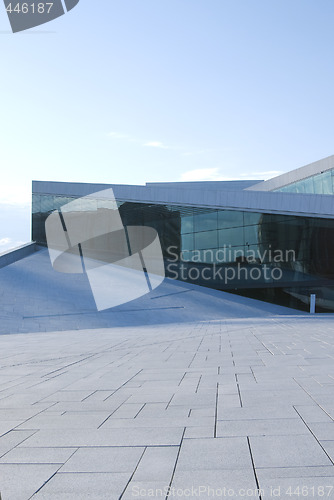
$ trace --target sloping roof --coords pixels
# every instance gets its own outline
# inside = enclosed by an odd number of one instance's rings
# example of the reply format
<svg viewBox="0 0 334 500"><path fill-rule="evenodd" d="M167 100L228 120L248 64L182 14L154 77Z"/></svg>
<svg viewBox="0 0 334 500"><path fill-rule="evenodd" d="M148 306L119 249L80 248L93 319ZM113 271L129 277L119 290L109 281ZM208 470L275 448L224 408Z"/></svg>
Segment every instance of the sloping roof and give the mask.
<svg viewBox="0 0 334 500"><path fill-rule="evenodd" d="M177 187L173 189L164 187L138 186L103 184L68 183L58 182L45 182L33 181L33 193L40 194L47 194L67 196L84 196L105 189L112 188L116 199L144 203L177 205L218 209L224 209L267 213L271 213L326 218L334 218L334 204L332 195L307 194L300 194L276 192L261 192L253 190L241 190L235 191L211 189L186 189Z"/></svg>
<svg viewBox="0 0 334 500"><path fill-rule="evenodd" d="M234 191L243 190L257 184L264 182L261 180L231 180L227 181L202 181L180 182L150 182L146 183L147 187L161 187L173 189L177 188L190 189L203 189L226 190L230 190Z"/></svg>
<svg viewBox="0 0 334 500"><path fill-rule="evenodd" d="M244 189L251 191L271 191L276 190L288 185L324 172L329 170L334 169L334 155L333 155L317 161L273 178L250 186Z"/></svg>

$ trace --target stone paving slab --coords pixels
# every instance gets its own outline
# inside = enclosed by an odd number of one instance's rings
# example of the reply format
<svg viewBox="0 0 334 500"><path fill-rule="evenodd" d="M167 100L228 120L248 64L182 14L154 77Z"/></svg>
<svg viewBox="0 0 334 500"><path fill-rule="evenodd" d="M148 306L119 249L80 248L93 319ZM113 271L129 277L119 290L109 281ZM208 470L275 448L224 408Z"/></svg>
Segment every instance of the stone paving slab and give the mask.
<svg viewBox="0 0 334 500"><path fill-rule="evenodd" d="M67 446L72 447L101 447L105 446L109 447L114 446L120 447L145 446L163 446L180 445L184 430L183 428L173 427L167 428L163 427L159 428L138 428L134 427L130 429L118 429L102 428L99 430L91 429L88 433L86 429L79 430L71 428L66 430L64 429L40 430L22 444L21 447L63 447Z"/></svg>
<svg viewBox="0 0 334 500"><path fill-rule="evenodd" d="M306 435L295 435L292 437L288 435L280 436L270 436L270 435L251 437L250 442L256 468L284 467L327 466L331 465L331 461L315 438L310 434Z"/></svg>
<svg viewBox="0 0 334 500"><path fill-rule="evenodd" d="M186 491L190 493L189 497L196 498L219 498L259 498L258 487L253 472L251 468L247 468L232 470L234 469L183 471L177 470L175 474L172 486L175 492L180 491L178 498L182 498L182 492Z"/></svg>
<svg viewBox="0 0 334 500"><path fill-rule="evenodd" d="M133 472L136 468L144 453L145 449L144 447L126 447L122 448L118 447L102 447L98 448L91 447L87 448L81 448L74 453L64 465L59 472L84 473L92 473L96 472L110 473Z"/></svg>
<svg viewBox="0 0 334 500"><path fill-rule="evenodd" d="M72 473L59 473L49 479L46 485L32 497L35 500L72 500L76 499L85 500L108 500L120 498L130 479L130 474L124 473L82 473L78 474Z"/></svg>
<svg viewBox="0 0 334 500"><path fill-rule="evenodd" d="M16 447L0 458L0 463L15 464L59 464L63 465L77 450L76 448L32 448Z"/></svg>
<svg viewBox="0 0 334 500"><path fill-rule="evenodd" d="M52 279L46 256L39 253L0 271L3 303L0 344L0 488L2 500L77 500L96 499L165 498L169 488L181 498L188 489L194 498L201 486L201 498L212 498L212 489L221 497L233 490L235 498L257 498L298 498L288 494L290 488L304 487L302 498L320 498L322 487L334 485L334 329L332 316L328 314L311 316L244 298L176 283L168 283L148 296L116 312L84 314L85 308L92 307L87 289L80 291L81 280L70 282L63 275ZM12 297L5 295L10 282Z"/></svg>
<svg viewBox="0 0 334 500"><path fill-rule="evenodd" d="M1 493L3 500L11 499L20 500L25 500L32 497L51 477L53 477L59 468L59 464L0 464L0 475Z"/></svg>
<svg viewBox="0 0 334 500"><path fill-rule="evenodd" d="M178 461L177 470L182 471L206 470L241 469L252 469L252 466L247 439L242 437L225 438L184 439Z"/></svg>
<svg viewBox="0 0 334 500"><path fill-rule="evenodd" d="M226 421L219 421L217 424L217 430L216 435L217 437L260 436L266 436L271 435L275 436L280 435L284 436L291 435L289 436L302 435L309 435L309 431L303 422L299 419L271 419L273 420L265 419L263 420L259 419L255 420Z"/></svg>

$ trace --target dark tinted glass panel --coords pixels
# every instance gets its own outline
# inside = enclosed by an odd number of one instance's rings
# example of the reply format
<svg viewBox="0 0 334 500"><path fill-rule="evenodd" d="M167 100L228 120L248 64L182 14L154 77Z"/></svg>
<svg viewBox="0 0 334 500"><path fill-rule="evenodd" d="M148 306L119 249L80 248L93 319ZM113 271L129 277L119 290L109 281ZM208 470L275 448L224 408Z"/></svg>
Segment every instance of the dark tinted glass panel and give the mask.
<svg viewBox="0 0 334 500"><path fill-rule="evenodd" d="M218 228L230 228L243 226L243 212L236 211L222 210L223 211L218 211Z"/></svg>
<svg viewBox="0 0 334 500"><path fill-rule="evenodd" d="M47 196L42 196L41 199L41 212L46 212L44 213L51 212L54 210L55 203L54 202L54 196L49 195Z"/></svg>
<svg viewBox="0 0 334 500"><path fill-rule="evenodd" d="M41 196L39 195L34 194L32 197L32 214L41 212Z"/></svg>
<svg viewBox="0 0 334 500"><path fill-rule="evenodd" d="M245 226L253 225L257 225L259 222L261 218L262 214L258 213L248 212L244 212L244 222Z"/></svg>
<svg viewBox="0 0 334 500"><path fill-rule="evenodd" d="M228 229L223 229L218 231L219 239L219 247L228 246L244 246L245 242L244 241L244 230L243 226L238 228Z"/></svg>
<svg viewBox="0 0 334 500"><path fill-rule="evenodd" d="M326 172L322 174L323 178L322 179L323 190L323 194L331 194L333 193L332 188L332 181L331 174L330 172Z"/></svg>
<svg viewBox="0 0 334 500"><path fill-rule="evenodd" d="M181 232L182 234L186 233L190 233L194 231L194 224L193 215L188 215L190 216L182 216L181 219Z"/></svg>
<svg viewBox="0 0 334 500"><path fill-rule="evenodd" d="M318 302L321 307L334 310L334 221L330 220L274 214L264 214L226 210L214 211L198 207L187 207L156 204L135 203L122 200L118 200L122 220L124 225L145 225L155 228L159 235L163 253L167 267L168 260L180 259L180 252L183 251L183 261L188 261L187 266L195 266L199 273L206 267L205 281L200 279L195 283L225 290L238 290L243 293L264 299L272 296L277 303L283 303L286 296L286 306L294 303L307 305L310 293L316 293ZM45 233L45 220L51 212L72 201L74 197L33 194L33 239L40 244L46 244ZM315 192L332 192L333 172L325 172L312 180ZM226 282L218 276L208 280L213 263L218 263L232 268L231 274L236 270L236 279ZM93 200L82 203L82 209L95 210L111 200ZM268 272L282 273L281 281L276 281L271 274L264 276L265 264ZM312 189L305 181L298 189ZM173 248L173 257L168 251Z"/></svg>
<svg viewBox="0 0 334 500"><path fill-rule="evenodd" d="M74 201L75 198L71 197L67 197L58 196L54 197L54 209L60 209L65 205L73 201Z"/></svg>
<svg viewBox="0 0 334 500"><path fill-rule="evenodd" d="M194 215L194 228L195 232L203 231L216 230L217 228L217 212L211 212L213 213L208 213L198 214Z"/></svg>
<svg viewBox="0 0 334 500"><path fill-rule="evenodd" d="M288 192L302 193L309 194L334 194L334 188L333 181L334 171L330 169L329 171L318 174L303 180L298 181L290 185L277 189L277 191Z"/></svg>
<svg viewBox="0 0 334 500"><path fill-rule="evenodd" d="M258 226L256 225L252 225L250 226L245 226L244 229L244 235L245 245L256 244L258 243Z"/></svg>
<svg viewBox="0 0 334 500"><path fill-rule="evenodd" d="M195 247L196 249L200 249L217 248L218 244L217 231L202 231L204 232L195 233Z"/></svg>
<svg viewBox="0 0 334 500"><path fill-rule="evenodd" d="M182 241L181 248L183 250L193 250L194 248L194 234L183 234L181 240Z"/></svg>

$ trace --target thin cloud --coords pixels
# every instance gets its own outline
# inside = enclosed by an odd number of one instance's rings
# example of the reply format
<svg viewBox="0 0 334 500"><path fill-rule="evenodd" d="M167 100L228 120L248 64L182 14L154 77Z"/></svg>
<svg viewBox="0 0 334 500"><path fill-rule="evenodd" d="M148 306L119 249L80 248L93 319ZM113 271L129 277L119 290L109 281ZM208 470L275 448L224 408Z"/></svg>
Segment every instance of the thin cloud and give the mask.
<svg viewBox="0 0 334 500"><path fill-rule="evenodd" d="M108 133L108 136L116 140L123 140L127 142L137 143L140 142L139 140L129 135L121 133L115 132L112 132Z"/></svg>
<svg viewBox="0 0 334 500"><path fill-rule="evenodd" d="M223 176L220 172L219 168L207 168L205 169L197 169L185 172L180 176L180 181L188 182L205 181L223 181L234 180L234 179Z"/></svg>
<svg viewBox="0 0 334 500"><path fill-rule="evenodd" d="M0 245L1 247L7 245L11 242L11 238L7 237L3 238L1 238L0 241Z"/></svg>
<svg viewBox="0 0 334 500"><path fill-rule="evenodd" d="M198 155L207 154L216 151L216 149L201 149L203 150L191 151L190 151L182 153L182 156L194 156Z"/></svg>
<svg viewBox="0 0 334 500"><path fill-rule="evenodd" d="M284 172L282 171L260 171L262 172L243 173L239 176L245 179L262 179L267 180L280 175Z"/></svg>
<svg viewBox="0 0 334 500"><path fill-rule="evenodd" d="M160 141L145 141L127 134L117 132L113 131L113 132L108 133L108 136L113 139L137 144L146 147L156 148L163 149L170 149Z"/></svg>
<svg viewBox="0 0 334 500"><path fill-rule="evenodd" d="M169 148L162 143L163 142L155 141L151 141L144 144L142 144L146 147L150 147L163 149L167 149Z"/></svg>
<svg viewBox="0 0 334 500"><path fill-rule="evenodd" d="M112 137L116 139L125 139L129 138L129 136L124 134L122 134L115 132L111 132L108 134L111 138Z"/></svg>

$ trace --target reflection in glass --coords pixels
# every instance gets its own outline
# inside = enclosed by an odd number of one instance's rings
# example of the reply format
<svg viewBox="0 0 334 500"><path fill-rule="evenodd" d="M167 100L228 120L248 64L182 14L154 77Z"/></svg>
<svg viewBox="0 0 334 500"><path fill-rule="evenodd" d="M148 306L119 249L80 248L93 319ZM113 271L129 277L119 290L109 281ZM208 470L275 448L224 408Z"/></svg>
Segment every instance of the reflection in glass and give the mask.
<svg viewBox="0 0 334 500"><path fill-rule="evenodd" d="M194 228L193 215L188 215L190 216L182 216L181 219L181 232L182 234L194 232Z"/></svg>
<svg viewBox="0 0 334 500"><path fill-rule="evenodd" d="M219 210L218 213L218 228L228 228L239 227L243 226L244 222L243 221L243 212L238 211L224 210Z"/></svg>
<svg viewBox="0 0 334 500"><path fill-rule="evenodd" d="M203 232L195 233L195 248L201 250L201 249L212 248L217 248L218 246L218 242L217 231L205 231Z"/></svg>
<svg viewBox="0 0 334 500"><path fill-rule="evenodd" d="M334 220L304 217L225 210L215 210L197 207L170 206L161 204L150 204L117 200L123 224L130 226L142 225L157 229L162 247L166 269L169 261L175 261L179 265L182 251L186 267L193 266L199 271L205 267L210 268L218 263L242 271L242 280L225 283L218 275L211 279L194 283L224 290L230 290L279 303L290 305L292 298L299 304L307 303L310 293L317 293L318 302L328 309L334 310ZM33 193L32 237L38 244L45 245L45 220L50 213L76 198L62 195L44 195ZM313 189L317 193L333 193L333 171L318 175L282 189L287 192L297 192L297 188L304 191ZM282 272L282 280L278 282L265 276L258 281L247 279L246 273L254 269L253 273L262 271L265 264L270 269L277 266ZM82 207L87 210L103 208L108 208L108 200L94 200ZM273 262L274 251L279 251L287 257L280 262ZM173 257L167 250L172 247ZM190 214L196 210L196 214Z"/></svg>
<svg viewBox="0 0 334 500"><path fill-rule="evenodd" d="M217 228L217 211L213 211L215 212L199 214L194 215L194 228L195 232L214 230L218 229Z"/></svg>

